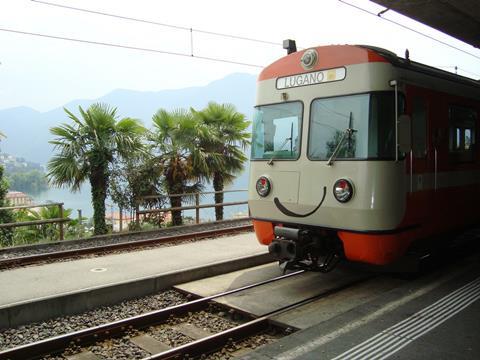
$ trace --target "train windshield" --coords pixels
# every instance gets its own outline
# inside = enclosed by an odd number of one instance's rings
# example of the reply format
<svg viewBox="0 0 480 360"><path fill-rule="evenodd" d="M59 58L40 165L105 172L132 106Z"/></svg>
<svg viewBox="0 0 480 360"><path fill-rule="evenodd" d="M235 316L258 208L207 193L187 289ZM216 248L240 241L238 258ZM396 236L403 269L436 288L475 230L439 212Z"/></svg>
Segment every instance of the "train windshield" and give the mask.
<svg viewBox="0 0 480 360"><path fill-rule="evenodd" d="M376 158L389 159L394 157L395 139L394 97L393 93L378 93L344 96L331 98L317 99L312 102L309 132L308 153L308 158L312 160L328 160L334 155L335 159L363 159Z"/></svg>
<svg viewBox="0 0 480 360"><path fill-rule="evenodd" d="M300 151L300 132L302 121L303 106L301 102L289 102L283 103L256 107L254 116L251 155L251 159L298 159Z"/></svg>

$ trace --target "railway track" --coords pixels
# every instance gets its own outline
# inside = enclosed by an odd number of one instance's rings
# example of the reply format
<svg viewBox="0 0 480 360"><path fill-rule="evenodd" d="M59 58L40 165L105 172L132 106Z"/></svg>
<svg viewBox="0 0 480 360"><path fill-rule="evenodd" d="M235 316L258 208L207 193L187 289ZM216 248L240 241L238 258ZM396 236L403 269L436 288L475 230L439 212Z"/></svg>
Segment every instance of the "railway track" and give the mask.
<svg viewBox="0 0 480 360"><path fill-rule="evenodd" d="M107 237L97 238L92 238L91 240L69 241L53 244L49 246L44 245L7 249L0 250L0 270L10 268L39 263L73 258L95 254L103 254L121 251L128 251L134 249L167 244L177 244L186 241L193 241L213 237L232 234L249 231L253 229L251 222L247 220L230 221L219 223L185 226L177 230L173 229L169 229L153 232L130 234L123 234L116 237L111 237L106 241Z"/></svg>
<svg viewBox="0 0 480 360"><path fill-rule="evenodd" d="M158 359L167 359L205 356L226 346L234 347L238 343L244 340L272 330L277 333L285 333L286 327L272 321L271 317L329 295L366 279L353 279L348 283L332 287L327 290L313 296L289 304L256 318L252 315L242 314L242 323L230 321L228 330L219 325L219 331L211 332L194 325L192 318L209 316L213 305L216 309L220 304L211 305L214 300L234 294L268 285L272 283L285 281L289 278L301 275L303 270L212 295L144 314L28 344L5 350L0 352L0 359L31 359L46 356L55 356L47 358L61 359L61 356L72 356L79 353L85 358L94 359L101 359L93 353L103 346L112 347L117 338L128 339L132 346L137 348L135 358ZM180 341L161 342L158 338L159 327L163 327L162 334L175 332L180 333L181 337ZM221 312L225 318L235 313L234 309L222 308ZM214 325L223 321L211 318L207 321ZM57 358L55 354L61 354Z"/></svg>
<svg viewBox="0 0 480 360"><path fill-rule="evenodd" d="M8 337L0 338L0 350L3 341L3 351L0 351L0 359L21 359L36 358L46 355L45 359L75 359L74 354L88 354L82 359L121 358L121 357L98 354L99 348L109 348L117 346L121 339L125 347L137 348L122 359L131 359L184 358L188 356L198 356L209 359L227 359L232 351L242 351L245 343L257 336L270 335L269 331L273 329L281 335L285 328L279 321L285 324L282 314L290 314L289 310L300 307L299 311L317 303L314 301L326 297L345 296L361 282L371 279L370 275L359 278L354 270L356 278L350 278L338 285L339 278L348 276L341 275L331 279L323 289L315 294L311 291L312 285L321 286L319 282L309 282L309 286L301 279L312 273L303 273L300 278L290 278L291 282L299 284L297 287L286 284L272 284L268 290L266 285L276 282L285 281L290 277L302 274L302 272L295 273L242 287L224 292L217 291L216 295L202 297L196 300L180 305L171 306L174 302L137 312L127 319L123 319L125 315L99 321L91 328L56 336L53 334L40 338L44 340L29 344L25 342L9 342ZM222 326L214 331L202 331L205 323L222 323L218 318L210 317L209 313L222 314L227 317L231 309L235 317L244 314L236 308L234 301L221 302L228 295L236 297L244 302L248 295L248 290L252 289L259 302L264 302L267 293L272 304L275 299L283 297L269 290L282 287L292 294L297 294L300 289L310 289L302 300L289 303L253 316L247 316L240 322L230 323L227 329ZM157 338L159 333L164 334L178 331L181 338L175 338L171 341ZM212 301L218 306L227 306L227 310L212 310ZM179 287L180 294L189 293L188 287ZM191 319L204 317L205 319L200 325ZM122 304L115 312L120 315L124 312ZM222 352L218 355L204 355L217 351L220 347ZM186 298L177 298L176 303L187 302ZM32 339L32 335L23 335L23 339ZM150 311L164 306L169 306L162 310ZM10 333L10 338L16 337L15 331ZM156 333L153 328L164 327ZM229 287L234 282L228 280L226 283ZM12 348L8 349L5 345L10 343ZM296 323L289 325L297 328ZM261 345L257 342L253 347ZM30 334L38 333L31 330ZM243 279L237 276L233 279ZM276 340L274 335L271 341Z"/></svg>
<svg viewBox="0 0 480 360"><path fill-rule="evenodd" d="M0 359L27 359L34 358L49 354L58 353L73 345L80 347L99 342L109 338L122 336L128 331L135 329L139 330L163 323L173 318L177 318L190 313L197 312L207 309L211 301L217 298L247 290L297 275L304 271L299 271L294 273L281 276L268 280L245 286L210 296L197 299L181 304L172 306L159 310L94 327L51 338L5 350L0 352Z"/></svg>

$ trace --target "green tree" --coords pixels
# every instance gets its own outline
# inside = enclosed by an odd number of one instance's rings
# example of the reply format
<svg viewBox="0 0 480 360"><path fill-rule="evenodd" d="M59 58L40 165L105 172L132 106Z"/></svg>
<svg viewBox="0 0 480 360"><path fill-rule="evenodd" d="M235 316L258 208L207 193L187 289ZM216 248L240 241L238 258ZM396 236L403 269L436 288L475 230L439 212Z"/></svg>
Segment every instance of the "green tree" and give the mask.
<svg viewBox="0 0 480 360"><path fill-rule="evenodd" d="M14 245L23 245L28 244L35 243L39 241L41 237L41 233L40 228L33 226L22 226L16 228L14 233L13 242ZM18 222L29 221L30 217L29 209L19 209L14 213L15 217L15 221Z"/></svg>
<svg viewBox="0 0 480 360"><path fill-rule="evenodd" d="M9 186L6 180L3 175L4 171L3 166L0 166L0 207L4 207L9 206L8 202L6 199L6 195L8 191ZM0 246L9 246L13 245L13 228L0 228ZM0 223L11 223L15 221L13 212L10 210L0 210Z"/></svg>
<svg viewBox="0 0 480 360"><path fill-rule="evenodd" d="M6 195L8 192L9 185L4 176L4 170L3 166L0 166L0 207L6 207L9 205L6 199ZM0 228L0 246L9 246L13 245L13 232L12 228ZM10 223L14 222L14 213L10 210L0 210L0 223ZM6 136L0 131L0 140Z"/></svg>
<svg viewBox="0 0 480 360"><path fill-rule="evenodd" d="M153 147L153 152L156 156L158 163L161 167L166 189L168 194L180 194L198 191L202 190L201 179L202 173L205 173L206 165L202 160L201 151L198 146L200 138L205 136L206 129L194 119L191 113L183 109L179 109L169 112L161 108L153 117L153 130L150 135L149 139ZM177 210L172 212L172 221L173 225L181 225L183 222L181 211ZM176 196L169 196L171 207L182 207L182 197Z"/></svg>
<svg viewBox="0 0 480 360"><path fill-rule="evenodd" d="M336 129L330 140L326 141L326 157L329 158L334 152L338 145L342 140L343 137L346 136L343 141L343 142L338 151L336 157L339 158L354 158L356 150L356 136L357 135L353 134L349 136L343 134L345 133Z"/></svg>
<svg viewBox="0 0 480 360"><path fill-rule="evenodd" d="M15 173L11 173L7 175L10 188L15 190L25 192L31 194L36 194L40 192L44 191L48 189L48 185L47 181L46 176L43 172L36 170L31 170L33 171Z"/></svg>
<svg viewBox="0 0 480 360"><path fill-rule="evenodd" d="M105 221L105 204L109 183L109 167L117 157L127 158L130 154L135 153L143 148L142 139L145 130L138 120L130 118L118 120L117 109L104 104L92 104L86 111L79 107L81 118L76 116L68 110L64 109L68 116L73 121L73 125L65 124L51 128L51 133L56 136L55 140L51 141L58 153L50 160L47 167L49 180L55 186L68 186L73 191L78 191L82 183L89 180L91 187L91 193L94 212L94 235L107 233L107 227Z"/></svg>
<svg viewBox="0 0 480 360"><path fill-rule="evenodd" d="M53 241L59 239L59 224L55 223L47 224L29 226L18 228L15 234L16 244L22 244L35 243L42 239ZM27 209L17 212L16 217L18 222L25 221L34 221L55 219L60 217L60 210L58 206L50 206L46 207L42 207L37 210L31 209ZM66 233L70 227L76 227L77 223L77 220L72 220L64 223L64 229ZM72 209L63 209L63 218L70 218L72 211Z"/></svg>
<svg viewBox="0 0 480 360"><path fill-rule="evenodd" d="M157 160L149 154L141 153L137 157L115 162L111 174L111 183L109 189L109 196L118 206L122 210L129 211L133 217L133 211L137 204L145 208L162 208L165 204L165 200L162 195L162 185L161 181L162 175L162 170ZM163 221L163 213L153 213L142 219L147 222L159 224ZM159 198L144 199L141 203L137 203L142 196L157 195ZM129 228L133 228L138 224L131 224Z"/></svg>
<svg viewBox="0 0 480 360"><path fill-rule="evenodd" d="M207 168L207 177L212 178L213 186L215 192L215 203L219 204L224 202L224 186L234 180L237 174L241 172L247 159L244 152L249 144L250 134L247 130L250 123L246 118L244 114L237 112L236 108L231 104L219 104L211 101L206 108L201 111L192 110L194 116L205 125L207 129L206 134L208 135L201 138L200 147L203 151ZM219 206L215 207L216 220L223 220L223 207Z"/></svg>

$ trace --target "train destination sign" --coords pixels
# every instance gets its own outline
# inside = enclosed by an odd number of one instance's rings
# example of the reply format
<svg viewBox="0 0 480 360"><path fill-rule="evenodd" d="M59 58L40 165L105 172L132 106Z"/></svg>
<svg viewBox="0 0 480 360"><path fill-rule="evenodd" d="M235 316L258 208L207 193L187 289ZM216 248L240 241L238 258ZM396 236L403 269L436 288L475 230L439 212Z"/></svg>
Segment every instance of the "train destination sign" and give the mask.
<svg viewBox="0 0 480 360"><path fill-rule="evenodd" d="M318 84L342 80L345 79L346 73L346 69L343 67L339 68L299 74L283 77L278 78L276 84L277 89L284 89Z"/></svg>

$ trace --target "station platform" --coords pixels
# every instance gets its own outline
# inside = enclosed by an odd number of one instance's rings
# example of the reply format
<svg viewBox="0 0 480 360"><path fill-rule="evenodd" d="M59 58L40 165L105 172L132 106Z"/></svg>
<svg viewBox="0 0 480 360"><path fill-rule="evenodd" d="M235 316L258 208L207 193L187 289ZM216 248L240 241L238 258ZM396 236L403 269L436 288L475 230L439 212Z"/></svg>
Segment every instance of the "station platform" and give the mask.
<svg viewBox="0 0 480 360"><path fill-rule="evenodd" d="M229 267L236 262L238 268L258 265L258 255L268 254L268 249L258 243L253 232L231 235L171 246L165 246L151 249L106 255L5 270L0 272L0 327L23 323L33 317L37 321L43 319L35 315L39 312L46 312L55 317L68 309L68 313L75 313L98 306L154 292L179 282L190 281L191 277L209 276L209 271L220 273L231 271ZM53 308L58 309L57 313L45 311ZM243 259L253 259L253 265ZM33 305L44 303L36 309ZM266 262L263 258L260 263Z"/></svg>
<svg viewBox="0 0 480 360"><path fill-rule="evenodd" d="M99 286L134 280L140 278L201 266L236 258L269 252L267 248L258 243L253 232L236 235L185 243L173 246L166 246L152 249L115 254L39 265L34 265L0 272L0 307L12 305L16 303L82 290Z"/></svg>
<svg viewBox="0 0 480 360"><path fill-rule="evenodd" d="M242 357L243 360L294 360L329 359L333 360L374 359L480 359L480 254L475 254L465 263L461 262L437 272L408 282L392 290L386 292L374 300L340 314L306 329L297 332L276 342L258 349Z"/></svg>

